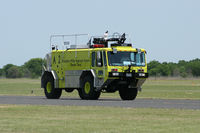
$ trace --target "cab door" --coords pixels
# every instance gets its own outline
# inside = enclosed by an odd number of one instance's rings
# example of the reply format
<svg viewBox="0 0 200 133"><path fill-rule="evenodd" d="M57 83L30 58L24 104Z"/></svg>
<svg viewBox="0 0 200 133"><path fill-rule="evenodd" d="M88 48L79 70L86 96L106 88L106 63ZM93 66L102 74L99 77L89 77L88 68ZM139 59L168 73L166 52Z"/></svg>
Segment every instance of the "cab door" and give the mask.
<svg viewBox="0 0 200 133"><path fill-rule="evenodd" d="M94 71L95 69L96 76L99 78L104 78L105 76L105 65L106 61L105 63L103 56L104 58L103 53L104 55L103 51L94 51L96 52L92 52L92 66Z"/></svg>

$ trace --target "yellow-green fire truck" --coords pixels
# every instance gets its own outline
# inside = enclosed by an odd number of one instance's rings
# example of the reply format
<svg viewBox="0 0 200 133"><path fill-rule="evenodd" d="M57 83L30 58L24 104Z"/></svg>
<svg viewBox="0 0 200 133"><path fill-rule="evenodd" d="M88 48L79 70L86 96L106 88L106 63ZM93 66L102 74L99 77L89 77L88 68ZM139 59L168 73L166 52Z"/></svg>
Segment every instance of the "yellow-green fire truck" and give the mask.
<svg viewBox="0 0 200 133"><path fill-rule="evenodd" d="M50 37L51 52L47 54L45 59L46 61L43 67L44 69L42 74L41 83L41 87L44 88L44 92L47 99L59 99L64 89L67 92L71 92L76 89L81 99L94 100L99 99L101 92L113 93L114 92L119 91L119 94L122 100L133 100L136 98L138 91L141 91L141 87L144 82L148 76L147 69L146 56L145 58L146 52L144 49L134 48L131 43L126 43L126 34L120 35L118 32L110 36L106 35L102 36L92 36L89 40L87 44L83 45L77 45L77 38L86 34L62 35L54 35ZM58 37L64 38L69 37L73 37L76 39L75 44L71 45L70 46L70 42L64 42L64 47L62 50L58 49L57 45L52 45L51 42L53 38L60 38Z"/></svg>

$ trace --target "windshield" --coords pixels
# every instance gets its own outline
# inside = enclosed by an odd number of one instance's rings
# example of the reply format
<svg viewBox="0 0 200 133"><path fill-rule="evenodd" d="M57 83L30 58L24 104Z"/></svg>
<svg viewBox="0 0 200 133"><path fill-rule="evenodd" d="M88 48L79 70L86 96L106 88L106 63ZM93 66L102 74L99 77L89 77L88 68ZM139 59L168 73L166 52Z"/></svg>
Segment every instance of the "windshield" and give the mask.
<svg viewBox="0 0 200 133"><path fill-rule="evenodd" d="M108 52L108 60L109 66L130 66L128 65L135 66L145 66L145 57L144 52L139 53L135 52L118 52L120 51L116 52L118 53Z"/></svg>

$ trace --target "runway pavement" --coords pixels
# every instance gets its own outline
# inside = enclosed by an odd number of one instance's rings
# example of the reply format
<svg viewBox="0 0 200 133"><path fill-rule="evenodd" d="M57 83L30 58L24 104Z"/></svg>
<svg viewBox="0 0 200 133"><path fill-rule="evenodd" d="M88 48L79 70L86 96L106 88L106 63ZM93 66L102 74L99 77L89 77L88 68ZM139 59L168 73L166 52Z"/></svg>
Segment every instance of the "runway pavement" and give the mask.
<svg viewBox="0 0 200 133"><path fill-rule="evenodd" d="M72 106L97 106L116 107L121 107L140 108L167 108L172 109L170 108L181 109L200 109L200 100L181 100L157 99L143 99L137 98L136 100L130 101L123 101L120 99L108 99L110 98L105 99L101 98L98 100L82 100L78 98L71 98L51 99L46 99L45 97L41 96L0 96L0 104L16 104L35 105L53 105Z"/></svg>

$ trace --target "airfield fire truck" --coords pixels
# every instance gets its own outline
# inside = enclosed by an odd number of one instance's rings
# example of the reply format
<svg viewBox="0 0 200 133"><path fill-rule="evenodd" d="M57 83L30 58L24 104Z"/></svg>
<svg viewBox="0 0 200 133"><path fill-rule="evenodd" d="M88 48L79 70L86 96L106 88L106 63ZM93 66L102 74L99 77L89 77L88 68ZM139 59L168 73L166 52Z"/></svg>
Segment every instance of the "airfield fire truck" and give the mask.
<svg viewBox="0 0 200 133"><path fill-rule="evenodd" d="M134 48L131 43L126 43L126 34L115 33L109 37L107 32L102 36L93 36L87 39L88 43L84 45L77 44L77 38L81 36L85 36L85 34L63 35L51 35L50 40L51 52L47 54L45 58L45 62L43 66L43 71L41 79L41 87L44 88L44 92L47 99L59 99L64 89L67 92L71 92L76 89L81 99L91 100L95 100L99 98L102 91L103 92L112 93L118 91L120 96L122 100L134 100L141 89L142 85L148 76L147 69L146 56L145 58L146 52L144 49ZM52 40L56 38L62 38L63 42L63 49L59 49L57 45L52 45ZM75 41L74 45L69 42L64 39L68 37L74 37Z"/></svg>

